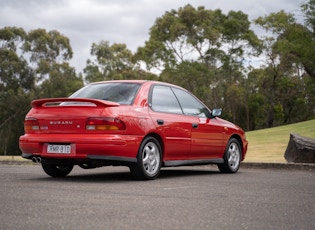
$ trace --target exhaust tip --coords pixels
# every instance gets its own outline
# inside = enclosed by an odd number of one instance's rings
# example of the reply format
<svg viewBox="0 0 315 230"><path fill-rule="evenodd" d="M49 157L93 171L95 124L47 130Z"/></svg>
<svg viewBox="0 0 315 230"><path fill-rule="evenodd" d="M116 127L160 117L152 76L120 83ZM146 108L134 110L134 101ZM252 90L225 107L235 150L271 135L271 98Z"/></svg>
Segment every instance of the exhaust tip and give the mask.
<svg viewBox="0 0 315 230"><path fill-rule="evenodd" d="M41 163L41 157L32 157L32 161L35 163Z"/></svg>

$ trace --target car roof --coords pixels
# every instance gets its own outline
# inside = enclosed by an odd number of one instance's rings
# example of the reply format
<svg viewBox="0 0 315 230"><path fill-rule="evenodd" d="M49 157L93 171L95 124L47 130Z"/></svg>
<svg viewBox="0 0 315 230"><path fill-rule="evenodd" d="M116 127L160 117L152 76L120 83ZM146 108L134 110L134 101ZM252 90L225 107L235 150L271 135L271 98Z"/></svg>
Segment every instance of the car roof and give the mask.
<svg viewBox="0 0 315 230"><path fill-rule="evenodd" d="M170 86L180 88L186 91L188 91L184 88L183 88L180 86L165 82L161 81L147 80L110 80L106 81L101 81L90 83L90 85L95 84L113 83L135 83L142 84L147 83L152 85L153 84L167 85Z"/></svg>
<svg viewBox="0 0 315 230"><path fill-rule="evenodd" d="M143 83L147 81L148 80L109 80L107 81L103 81L93 82L89 84L95 84L110 83L117 83L115 82L120 83Z"/></svg>

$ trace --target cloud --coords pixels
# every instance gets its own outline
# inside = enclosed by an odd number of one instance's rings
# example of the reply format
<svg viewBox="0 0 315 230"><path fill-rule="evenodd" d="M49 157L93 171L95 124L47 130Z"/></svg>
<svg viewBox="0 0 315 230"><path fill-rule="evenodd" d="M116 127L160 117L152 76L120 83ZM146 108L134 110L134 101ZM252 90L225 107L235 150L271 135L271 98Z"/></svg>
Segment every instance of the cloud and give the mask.
<svg viewBox="0 0 315 230"><path fill-rule="evenodd" d="M195 7L202 6L210 10L221 9L225 14L231 10L237 11L240 10L249 16L250 21L260 16L264 16L272 12L277 12L283 10L289 13L298 13L302 2L289 0L266 1L264 0L193 0L179 0L175 1L165 0L118 0L114 1L100 0L31 0L27 1L21 0L0 0L0 28L7 26L12 26L21 27L28 32L34 29L43 28L48 31L53 30L57 30L70 39L74 54L71 64L76 68L77 72L81 72L86 64L86 60L91 57L89 54L92 43L97 43L102 40L110 41L110 44L117 43L125 43L129 49L135 52L139 46L143 46L145 41L149 39L149 30L157 18L162 16L166 12L190 4Z"/></svg>

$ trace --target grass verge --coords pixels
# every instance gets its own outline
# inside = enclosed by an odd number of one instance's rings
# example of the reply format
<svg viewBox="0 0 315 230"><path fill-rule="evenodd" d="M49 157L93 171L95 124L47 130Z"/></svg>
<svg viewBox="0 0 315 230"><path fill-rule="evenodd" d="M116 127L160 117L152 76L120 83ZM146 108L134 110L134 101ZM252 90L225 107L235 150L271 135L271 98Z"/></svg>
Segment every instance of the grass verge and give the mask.
<svg viewBox="0 0 315 230"><path fill-rule="evenodd" d="M307 121L288 125L259 130L254 131L246 132L246 136L249 143L248 150L245 161L243 162L255 162L278 163L286 163L284 156L284 154L290 138L290 133L294 133L302 136L310 138L315 139L315 119Z"/></svg>

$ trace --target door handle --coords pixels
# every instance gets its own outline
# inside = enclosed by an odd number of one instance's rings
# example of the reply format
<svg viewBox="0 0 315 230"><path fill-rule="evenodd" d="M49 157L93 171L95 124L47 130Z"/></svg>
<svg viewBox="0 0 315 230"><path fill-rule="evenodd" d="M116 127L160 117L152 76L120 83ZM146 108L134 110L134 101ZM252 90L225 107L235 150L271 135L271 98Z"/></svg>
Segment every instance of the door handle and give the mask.
<svg viewBox="0 0 315 230"><path fill-rule="evenodd" d="M196 123L192 123L192 127L194 128L198 128L198 124Z"/></svg>
<svg viewBox="0 0 315 230"><path fill-rule="evenodd" d="M159 125L163 125L164 124L164 120L160 119L157 119L157 124Z"/></svg>

